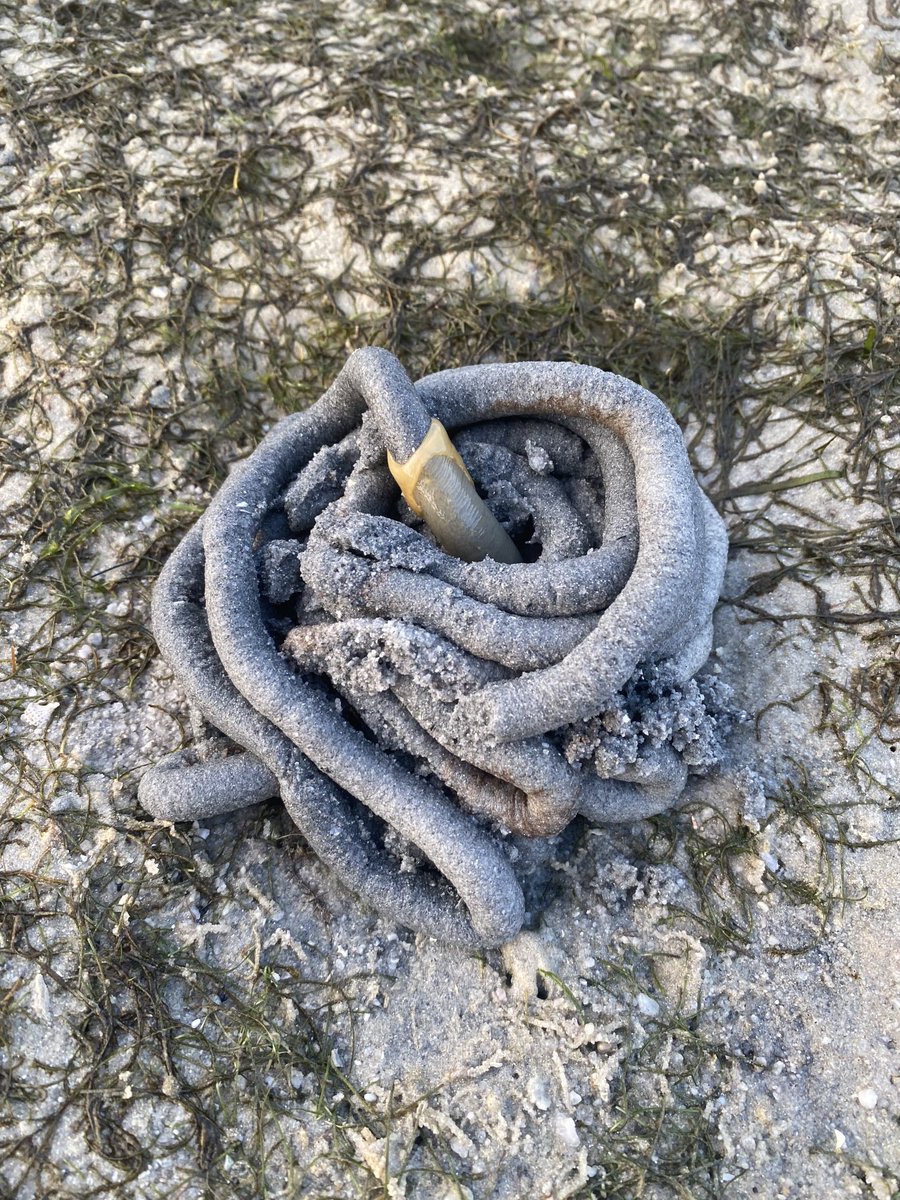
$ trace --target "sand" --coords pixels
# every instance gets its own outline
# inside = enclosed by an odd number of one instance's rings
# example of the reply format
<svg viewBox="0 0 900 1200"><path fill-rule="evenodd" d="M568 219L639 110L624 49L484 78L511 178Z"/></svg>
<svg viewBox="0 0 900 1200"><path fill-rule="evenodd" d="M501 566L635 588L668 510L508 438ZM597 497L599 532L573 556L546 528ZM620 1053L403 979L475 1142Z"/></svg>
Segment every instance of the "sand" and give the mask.
<svg viewBox="0 0 900 1200"><path fill-rule="evenodd" d="M6 727L0 848L0 1177L11 1197L249 1197L894 1197L900 1187L900 875L897 532L900 413L896 391L898 166L895 69L900 32L881 4L726 10L689 0L670 6L331 6L249 1L228 6L35 4L0 14L6 113L0 118L3 660L0 689ZM477 955L414 936L362 909L306 847L276 801L196 826L154 824L136 803L137 780L151 762L192 737L185 706L147 631L149 589L167 555L235 463L279 416L313 402L354 347L385 344L417 375L468 362L564 357L618 371L660 395L682 426L696 474L728 524L732 547L709 670L731 686L747 715L718 774L693 780L677 813L605 830L578 830L534 876L526 931L505 949Z"/></svg>

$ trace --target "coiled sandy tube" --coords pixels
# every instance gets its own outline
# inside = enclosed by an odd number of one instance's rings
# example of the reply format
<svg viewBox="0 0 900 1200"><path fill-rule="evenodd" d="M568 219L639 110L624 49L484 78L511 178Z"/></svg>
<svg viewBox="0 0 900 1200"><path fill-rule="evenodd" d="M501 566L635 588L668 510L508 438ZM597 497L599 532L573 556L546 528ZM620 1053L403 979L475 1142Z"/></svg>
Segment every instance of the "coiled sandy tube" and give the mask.
<svg viewBox="0 0 900 1200"><path fill-rule="evenodd" d="M633 571L624 587L582 643L553 665L509 682L494 683L459 701L458 724L483 729L487 735L506 741L545 732L571 720L589 717L627 681L643 658L655 657L660 646L696 614L695 575L702 548L695 522L696 486L678 428L656 397L630 382L573 364L542 363L538 364L495 364L440 373L422 380L418 388L428 404L442 412L449 427L490 416L535 415L550 408L557 420L592 440L591 422L598 422L622 438L634 465L641 543Z"/></svg>
<svg viewBox="0 0 900 1200"><path fill-rule="evenodd" d="M233 685L214 652L201 601L204 585L204 559L201 520L171 556L153 593L153 621L160 649L169 662L179 664L179 676L191 699L218 729L251 752L276 781L285 806L310 845L354 891L393 919L451 942L488 945L502 944L520 928L523 908L521 892L506 856L486 832L469 822L444 797L420 783L414 796L393 793L391 771L380 775L378 757L351 738L345 752L349 759L358 758L358 771L372 770L368 805L397 829L415 827L415 838L449 882L399 872L386 853L378 850L370 828L348 794L316 770L308 756ZM249 774L245 755L221 759L218 778L210 781L209 764L178 768L169 758L143 776L138 797L151 814L167 820L200 819L222 813ZM267 683L277 696L287 679L290 693L296 681L271 647L275 678ZM313 714L303 740L308 744L323 732ZM240 803L262 799L260 787ZM185 795L193 792L193 807L185 812ZM319 705L318 715L328 721L332 714ZM235 776L223 786L222 776L231 771Z"/></svg>
<svg viewBox="0 0 900 1200"><path fill-rule="evenodd" d="M711 739L717 721L695 688L681 711L679 697L708 647L726 547L721 523L693 479L678 429L660 402L634 384L592 369L561 363L500 365L443 372L413 384L391 354L370 349L355 353L318 404L279 423L225 484L167 564L153 593L156 640L191 699L230 749L172 755L143 778L139 797L152 814L175 820L214 815L277 790L310 845L356 893L394 920L454 942L497 946L521 925L524 901L506 850L508 835L553 836L578 813L597 821L636 820L670 805L683 789L689 765L680 747ZM423 856L417 871L402 870L384 835L386 826ZM403 505L388 464L416 468Z"/></svg>

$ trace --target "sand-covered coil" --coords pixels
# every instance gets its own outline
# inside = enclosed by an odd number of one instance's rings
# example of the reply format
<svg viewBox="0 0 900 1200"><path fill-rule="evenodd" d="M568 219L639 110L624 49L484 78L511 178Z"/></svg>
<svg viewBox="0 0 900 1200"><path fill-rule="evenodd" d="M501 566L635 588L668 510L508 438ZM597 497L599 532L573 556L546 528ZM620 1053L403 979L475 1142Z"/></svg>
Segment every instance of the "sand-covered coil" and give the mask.
<svg viewBox="0 0 900 1200"><path fill-rule="evenodd" d="M360 897L403 924L451 941L494 946L515 936L525 909L510 850L517 838L556 836L579 813L594 823L635 820L662 811L681 795L689 768L705 769L718 755L715 685L692 680L708 656L727 547L723 524L693 478L679 428L660 401L635 383L572 363L491 364L443 371L414 383L386 350L355 351L328 392L309 410L284 418L228 480L167 562L153 593L153 627L161 650L209 728L195 748L176 752L143 777L139 796L150 813L169 820L200 819L279 794L309 844ZM475 484L526 562L466 561L444 551L400 495L386 458L406 464L429 433L434 417L443 423ZM434 524L445 545L453 545L453 503ZM442 509L443 463L434 462L432 508Z"/></svg>

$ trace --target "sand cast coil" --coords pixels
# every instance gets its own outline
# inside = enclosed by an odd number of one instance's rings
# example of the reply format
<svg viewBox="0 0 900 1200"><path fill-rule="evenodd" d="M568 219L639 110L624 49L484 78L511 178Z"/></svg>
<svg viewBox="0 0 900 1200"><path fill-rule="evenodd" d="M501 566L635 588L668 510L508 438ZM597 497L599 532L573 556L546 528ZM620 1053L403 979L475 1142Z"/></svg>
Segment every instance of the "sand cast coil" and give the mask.
<svg viewBox="0 0 900 1200"><path fill-rule="evenodd" d="M453 942L497 946L515 935L523 922L523 896L509 854L510 838L555 836L579 814L596 823L632 820L660 812L681 795L688 771L713 761L718 737L708 688L692 679L708 655L727 548L723 525L693 477L679 429L659 400L633 383L593 368L566 363L493 364L444 371L413 383L389 352L370 348L353 354L327 393L310 409L282 420L228 480L167 562L153 593L153 626L160 649L213 732L193 749L176 752L143 777L139 796L150 813L170 820L206 818L278 794L314 851L362 898L403 924ZM456 451L430 456L406 503L388 466L409 464L438 421L449 433ZM398 858L397 845L411 847L414 861Z"/></svg>

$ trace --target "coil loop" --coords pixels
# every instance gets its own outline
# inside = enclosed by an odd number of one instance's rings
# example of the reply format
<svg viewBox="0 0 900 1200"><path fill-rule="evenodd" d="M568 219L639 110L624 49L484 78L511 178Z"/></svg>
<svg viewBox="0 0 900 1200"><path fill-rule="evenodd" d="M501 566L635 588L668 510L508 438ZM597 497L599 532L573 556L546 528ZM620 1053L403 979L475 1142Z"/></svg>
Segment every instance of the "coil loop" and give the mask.
<svg viewBox="0 0 900 1200"><path fill-rule="evenodd" d="M191 751L180 750L144 775L138 796L150 813L169 820L206 818L278 794L313 850L362 898L400 923L451 942L499 946L521 927L525 902L508 853L508 837L553 837L579 813L594 822L630 821L662 811L681 795L688 771L712 764L730 719L715 686L691 679L707 659L728 545L722 523L694 479L679 429L659 399L627 380L573 363L492 364L439 372L413 384L395 357L381 349L355 351L319 403L280 422L228 480L167 562L152 595L153 627L161 652L212 731ZM449 430L462 461L448 474L413 459L438 420ZM438 510L433 535L400 496L387 462L416 464L415 508ZM470 476L487 502L486 517L455 497ZM398 841L414 859L400 864Z"/></svg>

